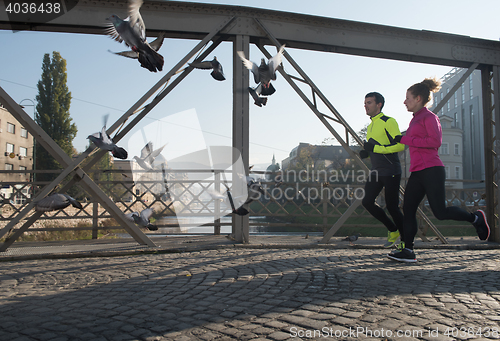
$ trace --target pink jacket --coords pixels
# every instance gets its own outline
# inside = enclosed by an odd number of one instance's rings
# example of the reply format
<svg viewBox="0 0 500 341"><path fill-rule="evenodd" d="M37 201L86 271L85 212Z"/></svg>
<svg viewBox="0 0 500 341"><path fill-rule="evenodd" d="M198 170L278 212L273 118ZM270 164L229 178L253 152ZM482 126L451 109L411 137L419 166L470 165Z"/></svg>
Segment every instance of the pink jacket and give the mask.
<svg viewBox="0 0 500 341"><path fill-rule="evenodd" d="M438 150L442 143L442 131L440 122L437 116L425 107L412 115L414 116L410 123L405 136L403 136L400 143L410 146L409 147L411 161L410 168L410 172L417 171L436 166L444 166L438 154Z"/></svg>

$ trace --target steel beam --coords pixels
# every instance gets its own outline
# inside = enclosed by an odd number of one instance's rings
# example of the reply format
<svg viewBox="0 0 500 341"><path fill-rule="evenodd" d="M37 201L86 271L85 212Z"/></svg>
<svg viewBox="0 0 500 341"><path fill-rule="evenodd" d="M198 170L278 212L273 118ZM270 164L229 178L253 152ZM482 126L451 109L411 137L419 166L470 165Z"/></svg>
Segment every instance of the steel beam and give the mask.
<svg viewBox="0 0 500 341"><path fill-rule="evenodd" d="M222 32L227 41L234 41L236 36L249 36L251 43L268 44L267 36L256 27L253 19L258 19L273 31L278 40L286 43L288 47L319 51L443 65L458 67L469 67L474 61L483 64L500 65L500 42L459 35L421 30L416 30L316 16L240 6L195 3L175 1L151 1L145 1L141 9L141 14L148 29L148 35L155 35L164 30L167 38L201 39L219 22L226 16L234 16L238 19ZM79 1L75 7L65 14L47 23L36 21L37 16L10 21L2 1L0 3L0 29L9 29L98 34L104 34L105 18L112 14L116 14L124 18L127 14L127 0L103 0L99 1Z"/></svg>
<svg viewBox="0 0 500 341"><path fill-rule="evenodd" d="M500 209L500 165L500 131L500 66L493 66L492 79L493 90L494 126L493 124L494 134L494 138L492 142L494 148L493 152L495 172L494 177L494 183L490 185L494 195L494 200L491 207L492 212L488 216L492 233L491 240L500 243L500 237L499 215Z"/></svg>
<svg viewBox="0 0 500 341"><path fill-rule="evenodd" d="M249 158L249 95L248 91L249 83L249 70L243 65L236 51L242 51L248 58L249 54L249 36L238 35L233 45L233 140L233 147L240 152L244 167L248 176ZM242 243L249 243L249 215L241 216L233 214L232 225L232 234L236 241ZM233 181L233 186L242 186L240 181ZM233 163L234 165L240 155L233 155ZM236 174L234 168L232 176L235 179L242 175ZM241 189L235 188L232 192L241 192Z"/></svg>
<svg viewBox="0 0 500 341"><path fill-rule="evenodd" d="M498 104L493 108L492 96L493 92L492 85L492 78L496 78L493 73L493 68L486 68L481 71L483 110L484 136L485 173L486 217L490 226L491 232L489 240L499 242L500 238L498 231L498 210L495 215L495 209L498 205L498 199L496 195L498 191L498 184L495 180L498 176L498 168L494 168L496 162L498 164L498 155L495 155L495 146L498 142L498 135L494 136L498 129L495 125L498 121L493 120L497 117L498 108ZM496 81L496 86L499 81ZM499 90L495 89L496 93ZM495 98L498 99L498 94Z"/></svg>

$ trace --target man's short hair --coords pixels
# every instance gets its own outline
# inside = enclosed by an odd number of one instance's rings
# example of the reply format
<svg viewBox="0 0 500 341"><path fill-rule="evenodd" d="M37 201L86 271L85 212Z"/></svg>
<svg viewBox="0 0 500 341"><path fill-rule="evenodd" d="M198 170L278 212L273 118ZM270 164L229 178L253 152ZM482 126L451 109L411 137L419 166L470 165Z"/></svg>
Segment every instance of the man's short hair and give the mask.
<svg viewBox="0 0 500 341"><path fill-rule="evenodd" d="M376 104L382 103L380 104L382 104L380 109L381 111L385 103L385 99L384 98L380 93L376 92L370 92L364 97L366 98L370 97L374 97L375 99Z"/></svg>

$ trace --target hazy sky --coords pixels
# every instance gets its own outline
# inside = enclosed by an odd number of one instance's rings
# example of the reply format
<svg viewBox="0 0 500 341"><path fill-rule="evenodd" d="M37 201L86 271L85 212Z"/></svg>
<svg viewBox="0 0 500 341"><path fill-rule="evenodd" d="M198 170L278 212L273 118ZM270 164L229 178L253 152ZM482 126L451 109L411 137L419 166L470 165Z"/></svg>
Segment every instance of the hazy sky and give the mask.
<svg viewBox="0 0 500 341"><path fill-rule="evenodd" d="M90 35L35 32L13 32L0 30L0 85L17 102L27 99L35 100L37 83L40 78L43 55L57 50L67 61L68 86L72 94L71 115L78 128L78 133L73 145L80 151L84 151L88 143L87 136L100 130L103 116L109 114L108 127L124 113L172 67L199 42L167 39L159 52L166 58L163 72L152 73L141 67L137 61L114 55L107 51L124 51L126 47L103 35ZM452 68L447 67L383 60L329 53L312 52L289 49L291 55L353 128L358 131L369 122L363 107L364 95L371 91L378 91L386 97L385 114L396 118L402 131L406 129L411 118L403 104L406 89L412 84L430 76L442 76ZM150 139L157 146L167 143L166 154L178 155L194 151L203 145L231 145L232 117L232 45L224 42L210 56L216 55L223 65L227 81L217 82L211 78L208 71L195 70L183 81L128 135L133 136L143 127L149 127L144 139ZM497 19L500 12L500 0L411 1L391 0L374 1L356 0L349 1L319 0L306 2L297 0L251 1L220 1L216 3L257 7L422 30L436 31L494 40L498 40L500 33ZM260 108L250 103L250 164L256 164L255 170L269 166L274 153L279 164L299 142L319 144L331 135L283 78L279 75L274 84L277 92L269 98L267 106ZM127 135L120 144L128 148L131 156L137 154L141 146L131 142ZM258 62L262 55L257 48L251 46L250 59ZM162 119L176 113L175 123ZM34 108L27 106L25 111L32 116ZM291 66L284 60L285 69L293 70ZM184 112L189 113L184 121L180 115ZM30 101L25 100L21 104L30 105ZM192 146L186 136L192 136ZM123 17L126 13L114 13ZM143 17L147 28L147 17ZM207 3L214 1L197 1Z"/></svg>

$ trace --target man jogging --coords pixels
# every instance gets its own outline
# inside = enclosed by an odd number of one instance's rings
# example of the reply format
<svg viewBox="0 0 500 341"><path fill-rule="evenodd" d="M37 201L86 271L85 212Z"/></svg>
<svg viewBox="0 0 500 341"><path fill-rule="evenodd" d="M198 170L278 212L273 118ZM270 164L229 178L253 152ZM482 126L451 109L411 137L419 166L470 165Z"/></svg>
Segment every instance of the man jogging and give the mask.
<svg viewBox="0 0 500 341"><path fill-rule="evenodd" d="M365 195L362 201L362 204L368 212L387 227L388 231L388 240L383 246L389 248L396 244L402 235L403 231L403 215L399 207L399 192L401 176L401 165L399 159L398 152L404 151L404 145L395 142L394 137L401 134L396 120L383 114L382 111L385 101L384 97L380 93L374 92L370 92L365 97L364 105L367 115L371 117L371 122L367 129L367 140L364 144L364 149L360 151L361 158L370 157L372 166L368 179L365 186ZM388 217L384 210L376 203L376 199L385 186L385 195L386 207L392 218L392 220Z"/></svg>

